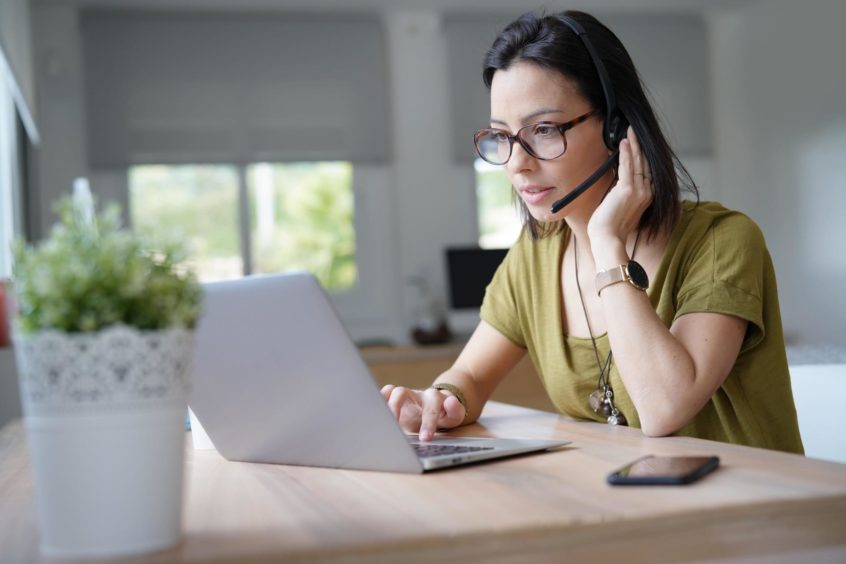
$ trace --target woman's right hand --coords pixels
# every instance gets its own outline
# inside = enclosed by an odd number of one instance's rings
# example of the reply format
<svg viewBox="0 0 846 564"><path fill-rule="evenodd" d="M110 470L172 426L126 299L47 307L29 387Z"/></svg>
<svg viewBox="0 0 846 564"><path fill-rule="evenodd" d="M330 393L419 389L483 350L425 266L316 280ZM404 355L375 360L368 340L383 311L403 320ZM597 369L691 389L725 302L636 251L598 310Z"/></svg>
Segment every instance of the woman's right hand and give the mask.
<svg viewBox="0 0 846 564"><path fill-rule="evenodd" d="M385 398L392 413L406 432L417 433L421 441L430 440L438 429L447 429L456 427L462 423L466 415L465 410L457 398L433 388L425 390L414 390L400 386L386 385L380 390Z"/></svg>

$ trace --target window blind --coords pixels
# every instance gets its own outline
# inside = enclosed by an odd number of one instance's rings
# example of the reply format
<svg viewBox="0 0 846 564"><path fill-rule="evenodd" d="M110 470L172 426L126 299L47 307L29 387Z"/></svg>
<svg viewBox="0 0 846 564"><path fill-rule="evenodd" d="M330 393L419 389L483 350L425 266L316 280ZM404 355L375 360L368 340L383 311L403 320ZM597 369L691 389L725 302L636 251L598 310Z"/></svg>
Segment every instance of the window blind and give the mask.
<svg viewBox="0 0 846 564"><path fill-rule="evenodd" d="M252 14L88 11L82 14L89 155L93 168L108 168L148 163L242 163L263 161L338 160L379 163L388 159L387 101L383 31L377 17L328 15Z"/></svg>

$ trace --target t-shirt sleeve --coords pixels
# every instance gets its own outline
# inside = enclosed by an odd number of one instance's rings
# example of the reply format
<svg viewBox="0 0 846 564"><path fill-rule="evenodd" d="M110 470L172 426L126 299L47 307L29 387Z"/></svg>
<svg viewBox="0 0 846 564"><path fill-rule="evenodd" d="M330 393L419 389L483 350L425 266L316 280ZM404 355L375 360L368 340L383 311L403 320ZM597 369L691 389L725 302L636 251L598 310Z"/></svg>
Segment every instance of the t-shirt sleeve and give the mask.
<svg viewBox="0 0 846 564"><path fill-rule="evenodd" d="M526 238L525 231L509 251L496 271L491 282L487 287L480 311L480 318L496 329L516 345L526 348L526 341L520 315L518 286L521 282L520 272L525 274L526 270L524 245Z"/></svg>
<svg viewBox="0 0 846 564"><path fill-rule="evenodd" d="M735 316L750 322L740 352L748 351L762 341L765 333L763 318L764 301L763 297L765 276L770 260L762 232L752 220L740 213L736 213L716 219L698 243L690 256L681 285L677 293L676 318L689 313L702 312L722 313Z"/></svg>

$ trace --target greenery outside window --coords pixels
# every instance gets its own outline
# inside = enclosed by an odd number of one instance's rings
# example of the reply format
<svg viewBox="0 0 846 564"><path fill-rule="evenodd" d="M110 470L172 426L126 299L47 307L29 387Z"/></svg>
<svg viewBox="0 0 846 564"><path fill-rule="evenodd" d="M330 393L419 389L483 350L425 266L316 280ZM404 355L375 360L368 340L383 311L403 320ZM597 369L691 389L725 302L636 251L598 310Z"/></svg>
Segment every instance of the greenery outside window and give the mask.
<svg viewBox="0 0 846 564"><path fill-rule="evenodd" d="M189 238L194 250L195 266L201 281L230 279L249 274L304 270L312 272L328 291L340 291L352 289L357 283L352 175L352 165L347 162L309 162L305 163L256 163L241 167L234 165L144 165L131 167L129 173L130 215L132 224L140 233L155 234L178 232Z"/></svg>
<svg viewBox="0 0 846 564"><path fill-rule="evenodd" d="M510 248L516 241L521 228L521 222L518 209L513 198L513 191L504 167L489 164L480 158L476 158L474 164L476 180L476 189L479 232L479 244L481 248Z"/></svg>
<svg viewBox="0 0 846 564"><path fill-rule="evenodd" d="M267 273L293 269L307 270L316 275L324 287L337 290L352 288L356 283L354 200L352 186L352 165L347 162L319 162L313 163L278 164L264 163L247 166L247 184L249 188L251 241L254 273Z"/></svg>

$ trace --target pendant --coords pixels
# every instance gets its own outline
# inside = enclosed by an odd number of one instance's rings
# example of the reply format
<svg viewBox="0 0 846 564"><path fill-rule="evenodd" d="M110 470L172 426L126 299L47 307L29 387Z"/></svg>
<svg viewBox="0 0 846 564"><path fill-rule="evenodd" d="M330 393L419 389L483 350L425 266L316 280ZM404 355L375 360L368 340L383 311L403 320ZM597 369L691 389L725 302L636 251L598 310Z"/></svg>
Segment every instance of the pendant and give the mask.
<svg viewBox="0 0 846 564"><path fill-rule="evenodd" d="M615 425L626 426L627 422L625 416L621 413L618 410L614 409L612 414L607 418L607 423L611 425Z"/></svg>
<svg viewBox="0 0 846 564"><path fill-rule="evenodd" d="M589 395L589 403L594 412L599 412L604 405L603 391L596 390Z"/></svg>
<svg viewBox="0 0 846 564"><path fill-rule="evenodd" d="M589 397L589 402L591 407L595 413L601 413L605 418L611 417L615 410L612 399L614 393L607 387L603 390L597 390L591 393Z"/></svg>
<svg viewBox="0 0 846 564"><path fill-rule="evenodd" d="M605 396L603 401L605 409L603 414L607 416L607 423L610 425L628 425L625 417L616 407L613 402L613 391L610 386L605 386L604 393Z"/></svg>

